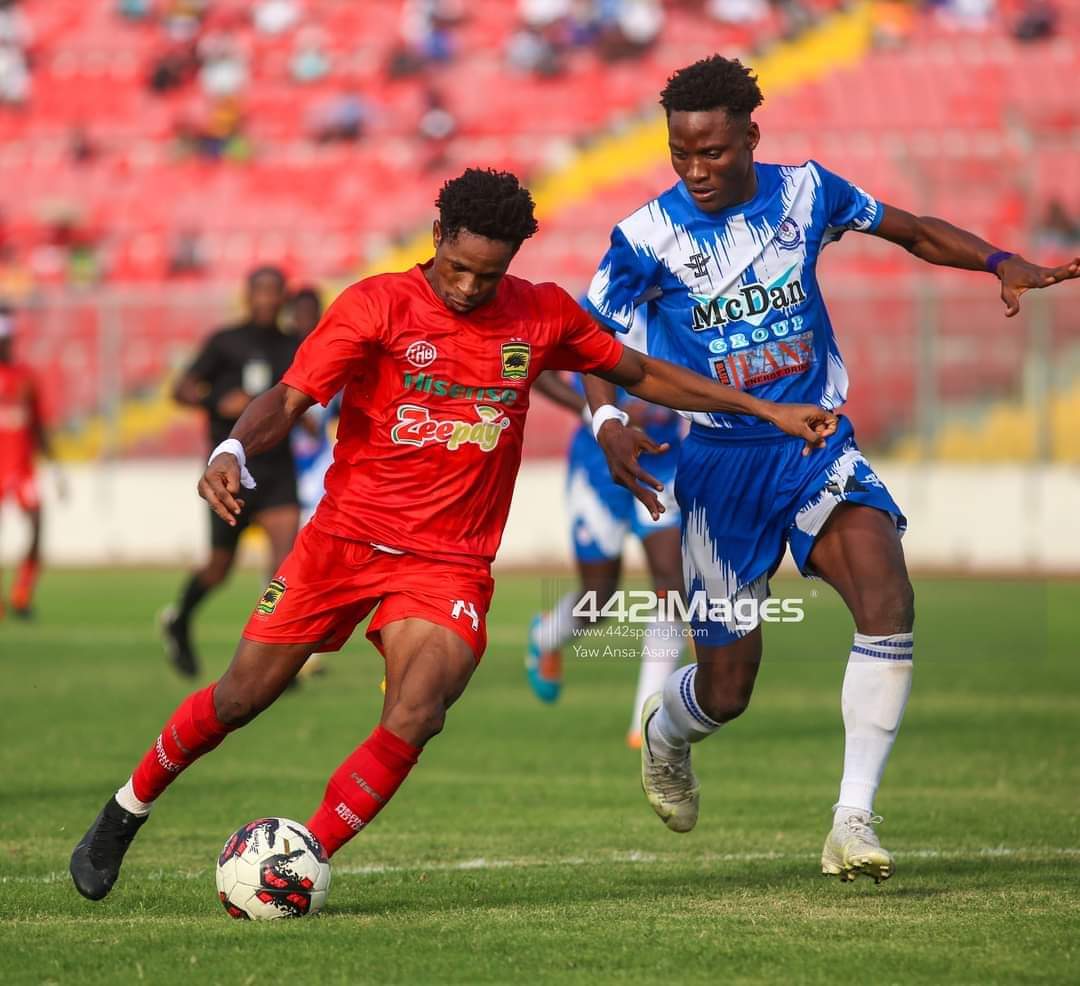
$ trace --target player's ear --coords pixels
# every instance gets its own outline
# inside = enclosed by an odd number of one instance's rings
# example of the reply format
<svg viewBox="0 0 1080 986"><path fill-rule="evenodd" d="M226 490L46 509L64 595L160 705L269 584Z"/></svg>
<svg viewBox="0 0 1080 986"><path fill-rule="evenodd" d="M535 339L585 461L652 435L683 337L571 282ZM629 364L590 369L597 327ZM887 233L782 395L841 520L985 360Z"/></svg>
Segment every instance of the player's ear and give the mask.
<svg viewBox="0 0 1080 986"><path fill-rule="evenodd" d="M436 250L439 248L442 240L442 230L440 221L437 219L433 221L432 233L433 245Z"/></svg>
<svg viewBox="0 0 1080 986"><path fill-rule="evenodd" d="M760 140L760 130L758 125L755 120L750 120L748 124L746 136L747 146L750 151L754 151Z"/></svg>

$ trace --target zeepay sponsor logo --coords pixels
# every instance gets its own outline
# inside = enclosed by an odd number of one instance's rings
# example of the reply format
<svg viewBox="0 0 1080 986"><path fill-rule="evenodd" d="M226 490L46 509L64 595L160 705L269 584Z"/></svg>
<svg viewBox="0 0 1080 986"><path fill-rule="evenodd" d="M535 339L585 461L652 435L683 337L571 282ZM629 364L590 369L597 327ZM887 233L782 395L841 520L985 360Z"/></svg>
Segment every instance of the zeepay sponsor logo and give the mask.
<svg viewBox="0 0 1080 986"><path fill-rule="evenodd" d="M505 416L502 408L476 404L473 409L480 420L441 420L432 417L427 407L405 404L398 407L397 413L398 423L391 429L391 439L396 444L422 447L428 444L443 444L452 452L466 445L475 445L485 452L490 452L497 446L502 434L510 425L510 419Z"/></svg>

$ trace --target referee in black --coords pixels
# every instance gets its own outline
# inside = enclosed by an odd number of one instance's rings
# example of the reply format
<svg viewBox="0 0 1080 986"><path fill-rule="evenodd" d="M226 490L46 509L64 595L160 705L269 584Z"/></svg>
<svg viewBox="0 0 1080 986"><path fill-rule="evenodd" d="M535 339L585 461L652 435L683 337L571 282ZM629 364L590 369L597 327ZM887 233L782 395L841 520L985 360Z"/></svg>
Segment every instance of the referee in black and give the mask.
<svg viewBox="0 0 1080 986"><path fill-rule="evenodd" d="M246 280L246 320L213 333L174 388L173 398L183 405L207 410L211 449L225 439L249 402L276 384L290 366L300 340L283 332L278 322L286 299L286 279L281 269L266 265L253 271ZM211 531L211 549L208 562L189 576L177 603L169 606L160 614L161 626L170 662L184 676L195 677L200 665L191 640L190 620L194 611L209 592L225 581L233 565L241 532L251 523L260 525L270 541L271 575L290 551L298 529L299 511L294 462L289 442L282 442L271 451L247 459L247 466L258 484L255 490L244 490L245 507L233 528L207 509Z"/></svg>

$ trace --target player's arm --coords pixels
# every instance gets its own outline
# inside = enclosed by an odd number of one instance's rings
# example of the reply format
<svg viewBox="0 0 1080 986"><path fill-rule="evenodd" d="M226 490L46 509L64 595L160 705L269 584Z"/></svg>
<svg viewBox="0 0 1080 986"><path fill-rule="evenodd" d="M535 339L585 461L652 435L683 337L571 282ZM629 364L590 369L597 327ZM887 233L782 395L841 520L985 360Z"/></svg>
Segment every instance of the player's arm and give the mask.
<svg viewBox="0 0 1080 986"><path fill-rule="evenodd" d="M216 514L235 527L236 515L243 509L244 501L238 498L247 456L263 453L283 441L295 424L315 402L313 398L299 390L283 383L279 383L249 403L230 432L229 442L238 442L241 448L220 452L211 459L198 485L199 492Z"/></svg>
<svg viewBox="0 0 1080 986"><path fill-rule="evenodd" d="M549 370L543 372L533 383L533 389L541 393L551 401L569 410L578 415L582 414L587 405L585 398L556 371Z"/></svg>
<svg viewBox="0 0 1080 986"><path fill-rule="evenodd" d="M624 347L620 359L611 370L595 371L599 376L623 387L640 399L681 411L716 412L749 415L771 423L786 433L806 440L805 452L824 446L826 438L835 432L838 420L835 414L816 405L771 402L711 380L682 366Z"/></svg>
<svg viewBox="0 0 1080 986"><path fill-rule="evenodd" d="M1009 254L975 235L937 217L917 216L898 208L882 203L883 217L872 234L902 246L913 255L929 263L961 269L994 272L1001 283L1000 294L1009 318L1019 311L1021 294L1031 289L1048 287L1061 281L1080 277L1080 257L1058 267L1045 267L1031 263L1018 254Z"/></svg>

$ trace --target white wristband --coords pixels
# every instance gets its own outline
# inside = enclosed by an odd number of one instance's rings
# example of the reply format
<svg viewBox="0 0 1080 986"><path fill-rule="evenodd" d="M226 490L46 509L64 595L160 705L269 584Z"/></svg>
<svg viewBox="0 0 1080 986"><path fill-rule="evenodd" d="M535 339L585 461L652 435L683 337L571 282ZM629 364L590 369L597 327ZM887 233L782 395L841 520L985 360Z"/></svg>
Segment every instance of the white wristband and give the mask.
<svg viewBox="0 0 1080 986"><path fill-rule="evenodd" d="M598 437L600 429L607 421L615 419L619 420L625 427L629 422L629 415L625 412L613 405L609 404L605 404L598 408L592 415L592 429L594 437Z"/></svg>
<svg viewBox="0 0 1080 986"><path fill-rule="evenodd" d="M239 440L232 438L228 438L219 444L209 456L208 465L220 454L231 454L237 461L240 468L240 481L242 486L247 489L256 489L256 483L246 466L246 454L243 446Z"/></svg>

